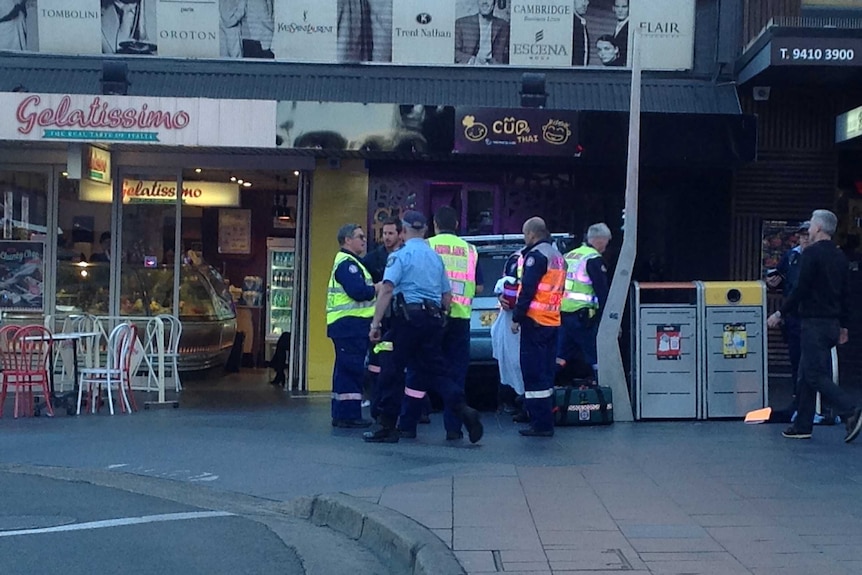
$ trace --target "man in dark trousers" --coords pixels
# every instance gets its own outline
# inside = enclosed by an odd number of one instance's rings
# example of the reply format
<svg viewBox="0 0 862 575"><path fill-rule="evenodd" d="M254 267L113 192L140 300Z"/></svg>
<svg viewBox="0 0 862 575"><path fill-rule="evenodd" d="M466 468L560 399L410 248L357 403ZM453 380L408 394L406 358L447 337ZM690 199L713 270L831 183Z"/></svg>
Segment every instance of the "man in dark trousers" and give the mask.
<svg viewBox="0 0 862 575"><path fill-rule="evenodd" d="M615 43L619 50L619 54L620 66L626 66L628 61L629 10L629 0L614 0L613 11L617 21L613 36Z"/></svg>
<svg viewBox="0 0 862 575"><path fill-rule="evenodd" d="M551 437L554 433L552 414L557 333L560 322L560 307L564 289L566 266L565 259L553 245L545 223L541 218L533 217L524 222L523 231L526 246L519 262L519 291L513 312L512 332L521 332L520 358L525 388L525 405L530 417L530 427L518 430L521 435L530 436Z"/></svg>
<svg viewBox="0 0 862 575"><path fill-rule="evenodd" d="M348 428L369 427L372 422L361 417L361 407L366 356L368 345L366 336L374 311L374 303L377 287L373 282L370 274L360 261L366 250L366 237L362 228L356 224L346 224L339 229L337 237L341 250L336 254L328 287L326 320L328 337L332 339L335 349L335 363L333 371L332 405L331 412L333 427Z"/></svg>
<svg viewBox="0 0 862 575"><path fill-rule="evenodd" d="M791 404L785 409L773 411L769 418L769 422L790 423L794 413L798 410L799 386L798 382L799 366L801 351L801 327L799 317L794 313L787 313L782 316L782 334L787 345L791 369L793 396ZM802 253L808 243L808 235L810 222L805 221L797 231L798 244L783 254L774 274L767 276L766 282L769 287L776 288L780 287L785 298L789 297L797 285L801 266Z"/></svg>
<svg viewBox="0 0 862 575"><path fill-rule="evenodd" d="M509 22L493 15L495 2L491 0L477 0L478 14L464 17L457 19L455 23L455 63L473 65L484 65L491 64L500 65L509 63L509 53L510 31Z"/></svg>
<svg viewBox="0 0 862 575"><path fill-rule="evenodd" d="M590 55L591 45L589 33L587 26L586 15L589 4L589 0L574 0L572 55L572 65L576 67L588 66L590 63Z"/></svg>
<svg viewBox="0 0 862 575"><path fill-rule="evenodd" d="M836 345L845 343L848 339L849 301L849 261L832 240L837 227L837 217L829 210L815 210L810 220L809 243L802 260L798 283L779 311L772 314L766 322L772 328L779 326L784 315L797 312L801 320L802 348L800 363L799 404L796 421L782 433L785 438L811 439L817 391L830 403L845 423L846 429L845 443L853 442L862 428L862 409L856 406L847 393L833 382L831 350Z"/></svg>
<svg viewBox="0 0 862 575"><path fill-rule="evenodd" d="M383 364L379 379L378 424L375 429L364 434L364 441L375 443L396 443L400 437L396 424L404 395L419 403L431 388L437 391L454 414L460 418L467 430L471 444L481 440L483 431L478 412L466 405L463 390L458 388L450 376L447 362L442 353L442 343L445 314L449 311L452 295L450 284L441 258L424 240L427 224L426 218L420 212L408 211L403 216L405 246L390 256L375 308L368 336L374 344L382 339L380 323L393 298L395 298L390 330L393 347L389 360ZM406 387L401 382L406 368L416 375Z"/></svg>

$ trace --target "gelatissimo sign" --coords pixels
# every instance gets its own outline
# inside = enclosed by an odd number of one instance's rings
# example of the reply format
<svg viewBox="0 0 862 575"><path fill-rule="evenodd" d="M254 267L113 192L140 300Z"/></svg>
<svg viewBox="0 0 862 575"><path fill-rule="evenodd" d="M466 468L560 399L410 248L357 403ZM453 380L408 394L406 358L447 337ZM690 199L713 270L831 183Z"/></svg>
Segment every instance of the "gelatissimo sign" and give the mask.
<svg viewBox="0 0 862 575"><path fill-rule="evenodd" d="M254 147L275 147L275 101L108 96L65 94L0 93L0 140L98 142L193 146Z"/></svg>
<svg viewBox="0 0 862 575"><path fill-rule="evenodd" d="M560 156L576 157L580 155L581 149L578 142L578 115L576 111L522 108L516 109L458 107L455 113L455 127L454 152L466 154L500 154L523 155Z"/></svg>
<svg viewBox="0 0 862 575"><path fill-rule="evenodd" d="M240 203L239 187L236 183L223 182L183 181L182 204L203 207L238 207ZM154 180L137 180L125 179L122 184L123 200L124 204L159 203L171 204L175 202L177 197L176 181ZM110 203L112 196L112 186L82 180L79 192L79 200L91 202Z"/></svg>

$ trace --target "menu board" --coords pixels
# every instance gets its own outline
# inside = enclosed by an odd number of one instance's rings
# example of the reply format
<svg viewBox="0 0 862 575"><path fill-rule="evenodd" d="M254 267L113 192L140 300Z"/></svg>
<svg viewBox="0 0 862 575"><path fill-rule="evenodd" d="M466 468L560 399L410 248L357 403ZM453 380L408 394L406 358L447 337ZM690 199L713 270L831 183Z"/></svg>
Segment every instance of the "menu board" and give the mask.
<svg viewBox="0 0 862 575"><path fill-rule="evenodd" d="M218 250L220 254L251 254L251 209L219 209L218 239Z"/></svg>
<svg viewBox="0 0 862 575"><path fill-rule="evenodd" d="M43 288L44 270L44 242L5 240L0 242L0 309L7 311L42 311L44 306Z"/></svg>

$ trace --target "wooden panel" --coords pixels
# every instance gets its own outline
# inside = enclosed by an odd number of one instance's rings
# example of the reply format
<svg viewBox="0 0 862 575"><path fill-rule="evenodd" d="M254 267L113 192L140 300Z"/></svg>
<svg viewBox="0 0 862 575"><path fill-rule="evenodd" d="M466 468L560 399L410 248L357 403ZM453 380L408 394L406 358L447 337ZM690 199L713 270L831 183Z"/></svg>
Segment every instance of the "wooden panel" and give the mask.
<svg viewBox="0 0 862 575"><path fill-rule="evenodd" d="M800 0L746 0L744 9L743 36L745 42L747 43L754 39L768 23L771 18L786 16L799 16L801 13L801 4Z"/></svg>

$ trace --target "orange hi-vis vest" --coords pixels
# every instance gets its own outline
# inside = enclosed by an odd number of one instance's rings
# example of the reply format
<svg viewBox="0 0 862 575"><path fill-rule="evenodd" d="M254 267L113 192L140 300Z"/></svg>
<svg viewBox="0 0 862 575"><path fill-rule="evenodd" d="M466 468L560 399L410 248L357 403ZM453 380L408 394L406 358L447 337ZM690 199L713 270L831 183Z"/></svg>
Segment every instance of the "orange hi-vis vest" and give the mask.
<svg viewBox="0 0 862 575"><path fill-rule="evenodd" d="M564 257L554 246L546 242L541 242L532 251L538 251L547 258L548 266L538 285L536 293L528 308L527 315L540 325L549 326L559 326L561 322L560 309L564 291L567 267ZM523 279L523 271L525 263L525 259L523 255L518 260L518 274L519 280ZM519 281L518 290L520 296L522 281Z"/></svg>

